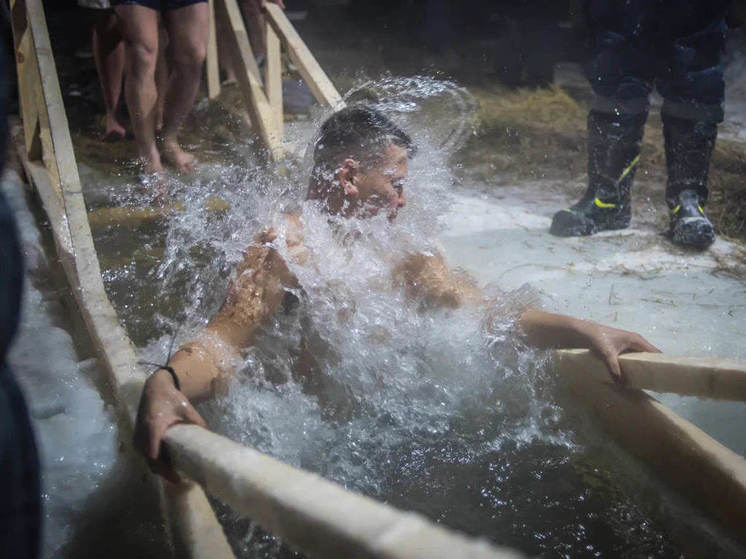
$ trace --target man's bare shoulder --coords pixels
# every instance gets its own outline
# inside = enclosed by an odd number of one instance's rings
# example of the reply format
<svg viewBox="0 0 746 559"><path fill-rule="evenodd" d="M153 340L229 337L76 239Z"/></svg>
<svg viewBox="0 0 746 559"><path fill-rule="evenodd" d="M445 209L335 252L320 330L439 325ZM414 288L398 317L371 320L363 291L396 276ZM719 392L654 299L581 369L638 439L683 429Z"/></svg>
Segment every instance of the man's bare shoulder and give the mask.
<svg viewBox="0 0 746 559"><path fill-rule="evenodd" d="M479 300L479 291L473 279L461 270L450 270L443 255L438 249L426 252L410 253L395 266L393 270L394 284L405 289L411 296L424 299L427 304L438 307L460 307L466 300Z"/></svg>
<svg viewBox="0 0 746 559"><path fill-rule="evenodd" d="M311 253L305 243L305 232L302 218L302 214L299 212L288 215L286 219L285 241L287 249L288 256L292 263L300 265L305 265L308 261Z"/></svg>
<svg viewBox="0 0 746 559"><path fill-rule="evenodd" d="M305 238L301 212L286 215L284 226L282 228L286 245L290 249L303 244ZM280 235L280 228L274 226L270 226L261 230L254 238L254 245L268 245L275 242Z"/></svg>
<svg viewBox="0 0 746 559"><path fill-rule="evenodd" d="M281 253L285 254L287 259L292 263L303 265L308 257L308 250L304 243L304 231L300 212L286 216L285 222L278 227L270 226L263 229L255 236L252 243L243 251L243 258L236 268L237 275L241 276L246 270L257 270L261 268L269 269L274 268L276 272L281 270L281 275L284 279L292 275L287 268L285 260ZM276 243L284 241L286 250L280 250Z"/></svg>

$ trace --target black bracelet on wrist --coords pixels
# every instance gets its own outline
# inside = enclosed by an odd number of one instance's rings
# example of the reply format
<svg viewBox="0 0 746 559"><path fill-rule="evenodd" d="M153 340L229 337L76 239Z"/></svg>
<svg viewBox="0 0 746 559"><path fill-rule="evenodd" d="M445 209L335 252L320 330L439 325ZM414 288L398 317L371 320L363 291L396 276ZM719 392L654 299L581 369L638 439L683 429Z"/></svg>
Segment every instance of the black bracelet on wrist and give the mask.
<svg viewBox="0 0 746 559"><path fill-rule="evenodd" d="M171 376L175 385L176 389L180 391L180 383L178 378L173 368L167 365L165 366L161 366L157 368L154 372L154 373L159 371L160 370L166 370Z"/></svg>

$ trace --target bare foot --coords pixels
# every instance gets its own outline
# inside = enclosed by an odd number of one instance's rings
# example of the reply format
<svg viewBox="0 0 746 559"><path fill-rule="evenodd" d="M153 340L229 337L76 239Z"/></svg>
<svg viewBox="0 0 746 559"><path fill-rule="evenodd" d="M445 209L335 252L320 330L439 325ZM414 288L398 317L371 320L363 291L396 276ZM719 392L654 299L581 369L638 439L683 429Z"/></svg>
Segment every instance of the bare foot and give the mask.
<svg viewBox="0 0 746 559"><path fill-rule="evenodd" d="M149 156L140 156L140 163L142 166L142 172L139 177L140 183L148 190L154 193L156 205L165 206L169 201L168 185L165 172L162 165L160 154L154 145Z"/></svg>
<svg viewBox="0 0 746 559"><path fill-rule="evenodd" d="M178 144L178 142L165 140L162 145L162 153L165 160L179 171L185 173L190 173L194 171L196 164L196 158L191 154L183 150Z"/></svg>
<svg viewBox="0 0 746 559"><path fill-rule="evenodd" d="M157 206L164 207L170 202L168 187L165 172L162 171L158 172L141 174L139 178L142 186L154 193L154 201Z"/></svg>
<svg viewBox="0 0 746 559"><path fill-rule="evenodd" d="M124 139L126 135L126 129L117 121L116 117L106 114L105 129L103 137L104 141L116 141Z"/></svg>
<svg viewBox="0 0 746 559"><path fill-rule="evenodd" d="M153 146L151 153L146 156L140 155L140 163L142 167L143 174L148 176L163 173L163 166L161 160L160 154L157 149Z"/></svg>

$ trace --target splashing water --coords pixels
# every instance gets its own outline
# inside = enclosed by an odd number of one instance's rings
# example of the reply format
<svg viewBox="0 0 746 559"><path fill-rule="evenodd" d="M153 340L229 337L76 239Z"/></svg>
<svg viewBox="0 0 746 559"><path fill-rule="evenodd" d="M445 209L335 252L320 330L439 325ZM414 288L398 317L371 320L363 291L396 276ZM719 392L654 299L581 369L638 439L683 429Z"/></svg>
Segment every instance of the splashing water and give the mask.
<svg viewBox="0 0 746 559"><path fill-rule="evenodd" d="M451 83L423 77L363 82L345 97L348 103L366 100L405 126L419 146L405 189L409 201L393 224L385 218L334 220L303 200L310 167L309 157L285 176L256 165L204 165L189 187L175 188L185 210L170 217L167 227L116 233L119 245L164 247L158 266L136 261L105 273L106 284L145 360L161 361L177 325L181 325L179 345L196 334L222 303L232 270L259 230L272 225L279 234L274 244L300 282L295 299L267 323L232 380L228 391L200 409L214 430L292 464L311 470L350 488L426 514L455 527L531 553L562 552L574 556L615 556L630 546L655 554L671 552L671 544L655 530L612 480L619 472L583 451L557 402L546 354L523 347L512 331L517 308L536 299L528 289L505 293L495 286L487 287L485 300L501 301L495 308L428 309L393 286L392 268L410 253L437 253L438 217L448 205L454 182L446 160L471 131L475 104L467 92ZM235 546L251 557L277 557L278 543L224 511ZM301 214L305 245L311 256L304 265L292 263L285 246L288 213ZM288 130L295 143L312 143L312 130L301 126ZM314 128L328 115L317 116ZM486 321L487 310L497 317Z"/></svg>

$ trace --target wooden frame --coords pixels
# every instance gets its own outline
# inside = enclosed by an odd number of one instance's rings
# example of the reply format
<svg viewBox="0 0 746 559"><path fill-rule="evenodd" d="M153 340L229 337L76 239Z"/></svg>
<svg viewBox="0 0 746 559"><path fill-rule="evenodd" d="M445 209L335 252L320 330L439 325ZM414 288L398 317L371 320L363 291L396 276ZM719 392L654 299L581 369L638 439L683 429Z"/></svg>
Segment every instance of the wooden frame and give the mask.
<svg viewBox="0 0 746 559"><path fill-rule="evenodd" d="M281 8L275 4L267 2L266 7L266 12L268 27L274 30L307 84L320 104L327 107L336 108L342 106L342 99L336 89L301 38Z"/></svg>
<svg viewBox="0 0 746 559"><path fill-rule="evenodd" d="M235 71L249 117L272 160L280 160L284 155L283 134L284 122L282 92L282 65L281 48L284 47L319 103L327 107L334 108L343 107L342 98L282 10L276 4L267 3L265 8L266 56L263 82L248 36L237 0L210 0L211 20L210 40L208 44L207 70L208 96L212 99L220 93L218 56L215 32L215 22L221 22L221 29L227 30L228 56Z"/></svg>
<svg viewBox="0 0 746 559"><path fill-rule="evenodd" d="M728 359L693 357L678 357L660 353L628 353L620 356L619 361L625 380L625 388L630 389L641 389L712 399L746 402L746 363ZM587 350L562 350L557 352L558 365L584 370L597 383L612 383L605 367L599 366L600 361Z"/></svg>
<svg viewBox="0 0 746 559"><path fill-rule="evenodd" d="M419 514L400 511L391 506L349 491L315 474L298 469L193 425L175 425L165 434L165 441L174 465L191 479L198 481L209 492L236 510L255 520L265 528L310 556L324 558L431 559L471 558L476 559L516 559L523 556L509 549L496 547L484 540L465 536L439 526Z"/></svg>
<svg viewBox="0 0 746 559"><path fill-rule="evenodd" d="M621 356L620 363L623 372L629 380L627 389L618 387L611 381L605 364L586 350L562 350L556 352L555 364L571 395L590 410L598 422L621 444L659 474L664 481L703 509L731 532L742 544L746 542L746 460L644 392L640 388L678 392L691 395L731 398L728 389L741 395L746 374L746 364L723 360L673 357L660 354L634 354Z"/></svg>
<svg viewBox="0 0 746 559"><path fill-rule="evenodd" d="M217 37L214 4L214 0L209 0L209 35L207 48L206 65L206 74L208 94L208 98L212 100L218 97L221 91L220 74L218 59L218 54Z"/></svg>

